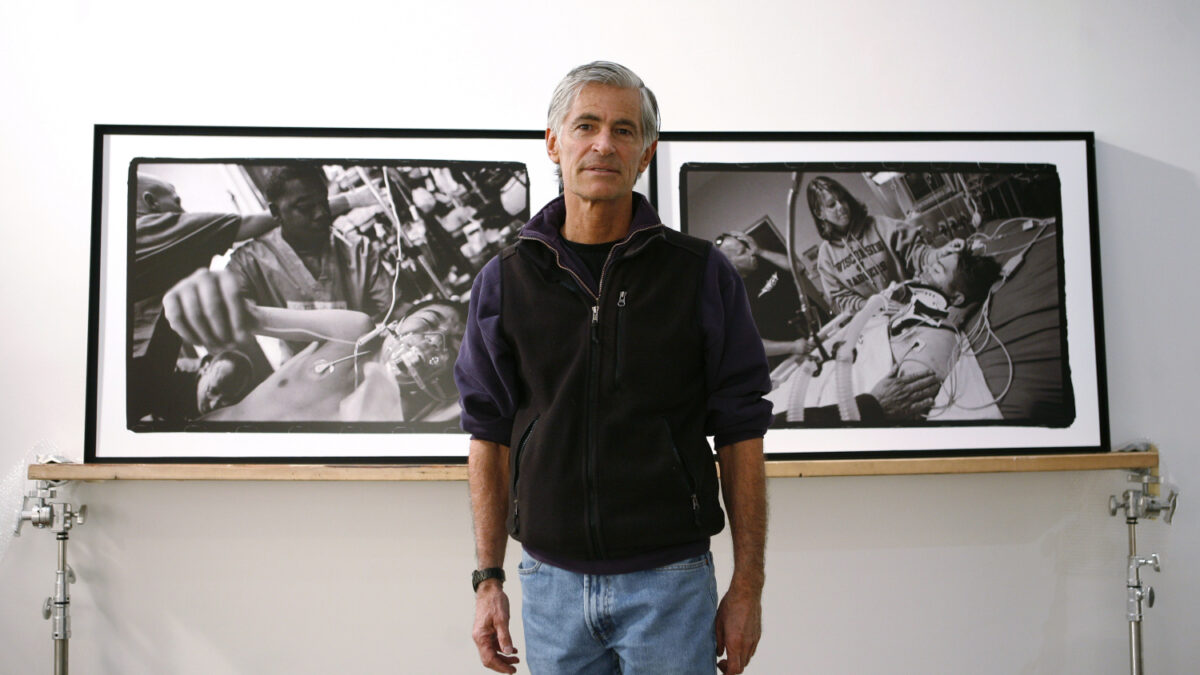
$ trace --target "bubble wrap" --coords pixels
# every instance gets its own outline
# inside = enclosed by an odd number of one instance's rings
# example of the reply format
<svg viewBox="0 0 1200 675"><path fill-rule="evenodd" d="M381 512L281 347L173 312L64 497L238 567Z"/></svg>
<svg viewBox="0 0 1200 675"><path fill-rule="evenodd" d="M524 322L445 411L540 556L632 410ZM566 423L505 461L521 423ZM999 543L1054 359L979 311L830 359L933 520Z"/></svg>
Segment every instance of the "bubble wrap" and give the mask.
<svg viewBox="0 0 1200 675"><path fill-rule="evenodd" d="M35 483L26 479L29 464L38 462L40 457L58 454L52 446L40 442L15 464L5 468L0 483L0 561L1 563L13 542L19 512L23 504L22 498ZM32 526L27 523L22 526L22 536L26 536Z"/></svg>

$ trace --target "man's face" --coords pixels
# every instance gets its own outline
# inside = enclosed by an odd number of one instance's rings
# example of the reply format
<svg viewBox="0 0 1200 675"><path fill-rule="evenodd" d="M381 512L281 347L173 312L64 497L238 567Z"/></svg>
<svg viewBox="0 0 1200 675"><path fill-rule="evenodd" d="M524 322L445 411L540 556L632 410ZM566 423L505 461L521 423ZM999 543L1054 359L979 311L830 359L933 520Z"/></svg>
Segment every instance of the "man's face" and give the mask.
<svg viewBox="0 0 1200 675"><path fill-rule="evenodd" d="M729 235L722 237L718 245L719 250L731 261L737 271L744 276L755 269L756 265L756 258L750 253L749 249L744 243Z"/></svg>
<svg viewBox="0 0 1200 675"><path fill-rule="evenodd" d="M271 210L280 223L281 231L289 240L311 245L315 245L327 242L332 224L332 217L325 187L312 181L295 179L287 181L281 197L271 204Z"/></svg>
<svg viewBox="0 0 1200 675"><path fill-rule="evenodd" d="M449 373L462 341L465 328L460 316L448 306L430 305L412 312L394 328L395 333L385 339L384 351L389 370L403 386L424 380L428 383Z"/></svg>
<svg viewBox="0 0 1200 675"><path fill-rule="evenodd" d="M148 211L154 213L183 213L181 200L172 184L158 181L148 181L148 186L142 196Z"/></svg>
<svg viewBox="0 0 1200 675"><path fill-rule="evenodd" d="M926 265L917 275L916 280L937 289L943 293L952 304L958 304L962 302L962 295L954 289L954 284L960 273L959 265L960 261L960 253L962 249L961 240L956 240L936 250L932 261Z"/></svg>
<svg viewBox="0 0 1200 675"><path fill-rule="evenodd" d="M199 412L203 414L237 403L244 397L249 386L251 375L248 361L224 355L218 355L200 370L197 385L197 404Z"/></svg>
<svg viewBox="0 0 1200 675"><path fill-rule="evenodd" d="M562 123L560 136L547 129L546 135L548 156L560 167L565 192L587 201L606 201L620 199L630 195L639 173L647 168L657 143L643 150L643 130L641 126L640 93L635 89L627 89L592 83L585 85L578 93Z"/></svg>

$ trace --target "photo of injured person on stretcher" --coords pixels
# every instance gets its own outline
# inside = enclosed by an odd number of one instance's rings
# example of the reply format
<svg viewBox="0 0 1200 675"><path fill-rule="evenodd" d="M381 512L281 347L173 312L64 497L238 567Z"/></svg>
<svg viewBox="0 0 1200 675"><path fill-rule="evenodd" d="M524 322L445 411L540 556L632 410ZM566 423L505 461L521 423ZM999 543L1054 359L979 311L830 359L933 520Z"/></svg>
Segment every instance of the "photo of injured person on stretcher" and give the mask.
<svg viewBox="0 0 1200 675"><path fill-rule="evenodd" d="M529 216L529 179L523 163L506 162L230 160L198 161L138 160L130 166L126 423L130 431L279 430L356 430L346 424L387 423L387 428L432 433L457 432L459 411L452 370L464 329L470 286L485 262L510 243Z"/></svg>
<svg viewBox="0 0 1200 675"><path fill-rule="evenodd" d="M681 218L683 231L712 241L741 274L772 372L770 398L776 428L1013 425L1056 428L1070 426L1077 416L1067 351L1061 236L1062 207L1059 177L1053 165L939 165L895 163L850 165L684 164L680 173Z"/></svg>

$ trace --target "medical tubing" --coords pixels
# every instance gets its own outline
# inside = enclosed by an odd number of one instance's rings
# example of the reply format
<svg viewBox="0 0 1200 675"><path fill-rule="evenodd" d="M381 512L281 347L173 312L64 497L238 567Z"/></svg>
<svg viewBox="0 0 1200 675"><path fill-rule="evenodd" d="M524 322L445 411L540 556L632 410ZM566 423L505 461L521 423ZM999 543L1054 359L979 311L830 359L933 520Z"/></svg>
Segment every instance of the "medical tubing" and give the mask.
<svg viewBox="0 0 1200 675"><path fill-rule="evenodd" d="M391 298L389 307L383 318L379 323L386 326L395 308L398 295L397 289L401 268L403 252L402 244L403 240L402 225L395 204L391 199L390 181L386 165L382 170L384 185L390 198L385 199L370 180L365 170L361 167L355 167L359 175L371 193L390 217L396 230L396 248L395 269L391 286ZM358 356L362 353L359 349L360 344L366 336L375 331L370 331L355 342L354 359L354 380L356 389L360 379Z"/></svg>
<svg viewBox="0 0 1200 675"><path fill-rule="evenodd" d="M795 215L795 208L803 177L803 172L794 172L792 184L788 192L787 205L788 224L786 242L786 253L792 278L801 306L801 313L804 319L808 336L814 343L822 360L828 360L829 356L820 335L818 321L814 319L809 299L801 282L801 274L798 268L798 259L795 254L794 244L796 220Z"/></svg>
<svg viewBox="0 0 1200 675"><path fill-rule="evenodd" d="M886 301L882 295L871 295L863 307L847 326L844 333L845 339L838 351L835 365L838 399L838 405L840 416L843 421L859 421L860 417L853 389L852 372L856 345L867 321L884 307Z"/></svg>
<svg viewBox="0 0 1200 675"><path fill-rule="evenodd" d="M793 383L792 391L789 397L786 413L786 420L792 422L803 422L805 405L807 396L808 386L815 370L815 366L812 361L806 359L790 377Z"/></svg>

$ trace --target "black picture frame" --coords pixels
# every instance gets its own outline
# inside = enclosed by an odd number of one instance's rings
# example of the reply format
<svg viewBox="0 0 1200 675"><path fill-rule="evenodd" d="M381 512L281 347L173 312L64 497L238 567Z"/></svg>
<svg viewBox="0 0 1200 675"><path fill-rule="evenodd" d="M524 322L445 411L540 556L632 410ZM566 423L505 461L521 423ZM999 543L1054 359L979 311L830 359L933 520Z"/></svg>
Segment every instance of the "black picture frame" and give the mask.
<svg viewBox="0 0 1200 675"><path fill-rule="evenodd" d="M393 288L408 266L423 281L402 304L417 312L418 335L446 343L450 328L425 329L419 319L454 314L437 303L453 305L464 312L471 279L489 256L514 237L521 222L560 192L559 182L546 155L543 131L433 130L97 125L94 130L92 267L91 272L85 462L384 463L465 463L467 444L454 414L422 418L422 406L406 407L405 384L437 391L443 409L457 404L444 359L455 351L456 343L442 344L438 389L398 356L390 360L405 372L388 371L401 382L401 403L403 420L364 413L362 418L331 417L329 401L316 417L260 407L233 419L219 415L239 405L194 416L141 415L144 399L165 399L176 391L166 380L149 379L151 394L134 405L130 390L143 381L134 365L135 295L161 295L164 283L147 283L136 245L138 170L169 172L186 210L198 201L197 193L213 192L204 211L246 215L268 208L263 192L270 171L285 165L318 166L336 193L340 170L363 191L371 181L380 200L377 212L352 226L386 230L390 221L393 239L409 247L393 256ZM444 208L442 174L453 172L448 183L465 189L451 205L471 216L437 251L431 251L434 225L425 228L423 241L394 235L427 216L428 196L400 184L425 181L436 202L432 209ZM346 346L324 366L333 372L353 363L355 388L367 382L352 352L383 351L385 339L408 340L398 313L386 315L397 329L361 346ZM491 230L480 212L484 207L511 223ZM345 393L323 383L307 385L326 399ZM192 271L165 266L167 283ZM314 350L336 347L332 341L316 340ZM516 192L514 208L497 203ZM300 378L284 378L283 388L297 386ZM180 401L191 397L185 380ZM464 253L463 242L481 244ZM214 176L223 171L233 176L228 181ZM380 367L388 367L389 359L379 356ZM457 261L433 260L438 254ZM497 228L505 235L491 240ZM381 184L384 175L397 179Z"/></svg>
<svg viewBox="0 0 1200 675"><path fill-rule="evenodd" d="M828 399L814 399L812 388L782 400L779 370L773 383L777 416L765 440L769 459L796 459L1100 452L1109 450L1109 440L1096 206L1094 134L1087 132L885 132L871 133L669 132L660 139L655 178L662 217L687 233L710 239L770 224L793 234L793 267L820 295L796 310L797 339L818 330L839 308L824 291L817 260L823 242L807 202L808 186L816 175L858 177L864 204L893 212L867 214L879 222L888 217L916 230L933 248L956 237L996 259L1004 278L983 315L988 319L990 349L980 349L980 376L972 386L977 395L994 399L994 419L936 419L934 414L964 407L972 388L948 389L943 379L938 404L927 417L880 419L877 414L823 416L815 414ZM870 393L869 384L861 381L833 398L846 402L850 395ZM859 353L887 352L877 337L874 350L857 344L855 364L866 361ZM999 245L1026 247L1010 272L1002 265L1018 255ZM784 254L779 281L795 283ZM864 380L879 377L878 363L873 371L863 365ZM755 288L746 288L752 299L769 280ZM830 386L809 378L804 386ZM756 317L760 330L772 321ZM977 200L968 209L966 195Z"/></svg>

